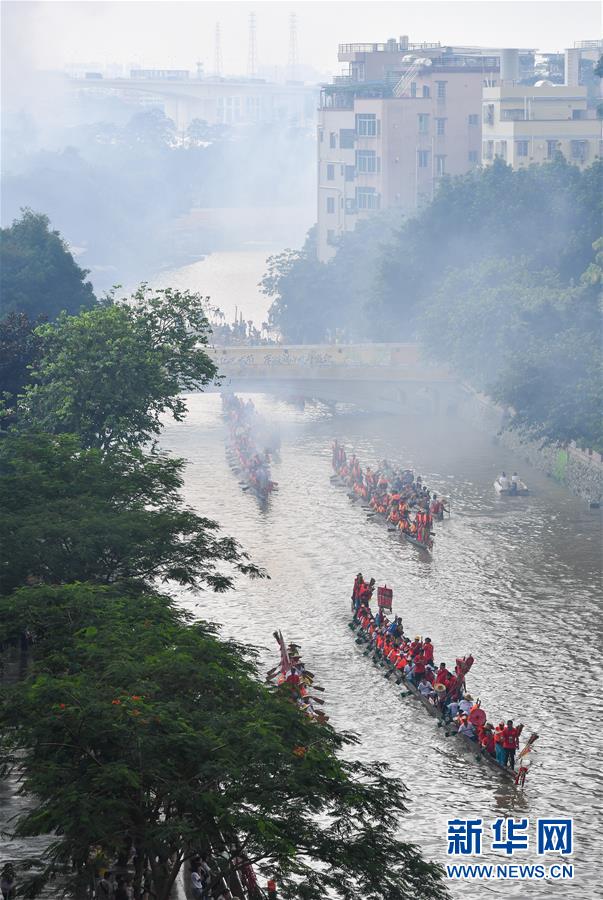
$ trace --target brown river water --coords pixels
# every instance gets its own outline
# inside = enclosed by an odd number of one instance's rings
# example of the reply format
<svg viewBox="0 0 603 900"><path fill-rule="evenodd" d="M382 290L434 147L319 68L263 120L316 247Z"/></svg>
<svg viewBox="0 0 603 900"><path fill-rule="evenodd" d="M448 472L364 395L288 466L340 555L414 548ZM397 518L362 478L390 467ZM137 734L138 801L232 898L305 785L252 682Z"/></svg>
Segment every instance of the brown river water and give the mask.
<svg viewBox="0 0 603 900"><path fill-rule="evenodd" d="M252 395L259 412L282 429L281 461L272 466L279 489L263 509L256 497L243 492L225 457L221 402L217 395L191 395L186 422L167 426L162 446L188 459L185 493L188 504L219 521L270 574L270 581L239 581L237 591L224 596L183 594L183 602L199 615L223 623L225 634L264 647L267 666L277 660L272 631L281 627L286 639L301 643L305 660L323 686L333 726L357 732L362 744L351 751L357 758L387 760L409 789L409 815L393 824L405 839L415 841L429 858L446 863L448 818L482 818L488 828L497 817L574 817L573 882L450 882L453 897L596 897L598 886L595 811L602 804L599 772L601 672L600 590L601 584L601 520L597 513L483 435L444 418L436 424L342 408L335 413L317 404L303 410L268 395ZM541 735L526 788L518 791L457 747L414 700L404 699L360 653L348 628L351 586L357 570L394 587L394 610L402 615L407 631L432 637L438 662L471 652L477 660L467 680L473 697L479 696L492 722L511 717ZM330 442L335 436L367 463L385 458L419 472L432 488L451 497L452 517L438 526L432 561L387 531L330 482ZM527 498L498 498L492 484L499 470L519 470L534 492ZM486 841L483 855L469 862L542 862L533 849L509 857L489 850ZM535 842L535 822L530 824L530 840Z"/></svg>
<svg viewBox="0 0 603 900"><path fill-rule="evenodd" d="M254 496L244 492L226 461L220 397L215 394L189 396L189 413L184 423L168 423L161 442L165 449L188 460L184 493L188 504L216 520L270 573L270 580L237 582L237 590L225 595L181 593L182 602L199 616L223 623L223 633L261 647L266 668L276 661L275 628L302 646L304 658L325 688L326 709L335 727L356 732L362 743L350 751L356 758L385 760L408 787L409 814L391 826L405 839L416 842L428 858L447 863L447 819L483 818L486 828L499 816L530 817L530 840L534 841L536 817L574 817L574 881L449 881L452 897L594 898L599 892L596 810L601 808L600 752L601 740L601 522L599 514L483 435L444 418L436 422L370 413L348 406L333 411L319 404L300 407L266 394L252 396L259 411L282 431L281 459L271 468L279 489L263 507ZM348 628L351 586L357 571L394 587L394 610L402 615L407 631L432 637L438 662L471 652L477 659L467 681L473 697L480 697L491 721L512 717L540 735L527 786L519 791L457 747L414 700L404 699L360 653ZM413 467L433 489L451 497L451 518L438 525L432 560L391 534L330 482L330 443L335 436L369 465L385 457L398 465ZM498 498L491 483L500 469L518 470L533 490L528 498ZM542 862L533 848L510 857L490 851L485 840L484 854L461 862ZM37 846L0 839L0 860L34 854ZM5 785L0 794L0 826L18 809L19 801Z"/></svg>

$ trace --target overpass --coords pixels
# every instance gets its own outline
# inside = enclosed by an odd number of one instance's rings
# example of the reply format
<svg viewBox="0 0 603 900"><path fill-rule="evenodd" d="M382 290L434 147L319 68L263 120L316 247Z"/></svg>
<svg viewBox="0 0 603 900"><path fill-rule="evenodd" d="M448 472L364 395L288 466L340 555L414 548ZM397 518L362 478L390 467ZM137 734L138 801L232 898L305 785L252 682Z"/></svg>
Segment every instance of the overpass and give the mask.
<svg viewBox="0 0 603 900"><path fill-rule="evenodd" d="M297 82L279 83L255 79L197 78L177 78L173 79L145 77L115 78L70 78L71 88L81 94L90 92L119 96L138 103L154 102L162 105L166 115L174 121L179 132L185 130L193 119L198 118L210 124L244 124L293 123L299 127L314 126L318 101L318 87Z"/></svg>
<svg viewBox="0 0 603 900"><path fill-rule="evenodd" d="M418 345L409 343L366 343L339 345L271 345L255 347L233 346L212 348L210 352L223 377L222 386L235 391L259 392L268 390L290 396L320 399L328 403L352 401L386 410L399 409L401 405L438 411L453 402L458 389L458 380L445 369L431 364L422 358Z"/></svg>

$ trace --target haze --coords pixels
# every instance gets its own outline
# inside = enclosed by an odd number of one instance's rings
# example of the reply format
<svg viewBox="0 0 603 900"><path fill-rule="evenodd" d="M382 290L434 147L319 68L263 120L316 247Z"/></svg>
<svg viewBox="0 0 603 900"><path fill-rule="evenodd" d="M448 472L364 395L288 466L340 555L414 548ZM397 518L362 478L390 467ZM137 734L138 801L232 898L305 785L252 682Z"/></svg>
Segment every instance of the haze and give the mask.
<svg viewBox="0 0 603 900"><path fill-rule="evenodd" d="M380 41L407 33L414 42L438 40L445 43L535 47L544 50L564 49L577 40L597 38L602 28L599 2L497 2L463 2L432 0L417 2L269 2L132 2L18 2L6 0L2 4L3 19L2 44L4 61L14 58L15 48L37 68L57 68L80 63L136 63L150 67L179 67L193 69L200 60L208 71L213 67L215 23L221 22L224 73L237 74L246 72L248 44L248 16L252 10L256 14L259 65L264 66L286 66L289 46L289 16L296 13L300 61L323 75L338 71L337 44L346 41Z"/></svg>

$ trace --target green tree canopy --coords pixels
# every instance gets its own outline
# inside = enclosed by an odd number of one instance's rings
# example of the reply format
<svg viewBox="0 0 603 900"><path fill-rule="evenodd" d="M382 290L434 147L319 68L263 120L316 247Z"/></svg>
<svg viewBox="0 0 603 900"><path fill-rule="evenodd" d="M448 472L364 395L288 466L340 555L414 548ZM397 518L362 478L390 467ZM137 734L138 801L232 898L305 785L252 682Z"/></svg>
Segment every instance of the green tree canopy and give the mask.
<svg viewBox="0 0 603 900"><path fill-rule="evenodd" d="M95 300L92 285L86 279L89 272L78 266L58 231L51 230L48 217L24 208L21 218L14 221L10 227L0 229L0 318L12 312L25 313L32 321L40 316L53 320L63 311L73 315L83 308L91 307Z"/></svg>
<svg viewBox="0 0 603 900"><path fill-rule="evenodd" d="M405 788L380 765L341 759L339 751L356 740L307 718L277 691L258 683L251 651L231 641L218 641L211 625L187 620L166 598L82 585L28 588L0 601L0 641L9 639L18 628L29 627L34 638L35 662L23 681L8 690L0 704L0 731L7 767L17 769L32 803L22 811L15 828L17 835L54 834L43 873L34 882L31 896L37 896L43 883L69 871L80 885L91 856L100 852L110 859L133 843L142 859L150 860L157 900L166 900L183 861L199 850L235 844L262 873L275 873L283 899L323 900L327 896L349 900L397 900L446 898L439 867L427 863L413 844L395 837L395 824L405 810Z"/></svg>
<svg viewBox="0 0 603 900"><path fill-rule="evenodd" d="M115 449L108 455L97 449L83 449L76 435L11 434L0 441L0 532L2 536L0 559L0 591L7 592L31 579L52 583L87 581L107 583L131 579L139 581L168 580L191 586L205 586L221 591L231 587L233 570L254 575L259 573L232 539L220 535L217 523L184 506L180 492L184 462L155 451L147 456L137 449ZM226 568L226 574L218 569L222 563Z"/></svg>
<svg viewBox="0 0 603 900"><path fill-rule="evenodd" d="M30 379L30 369L38 358L40 347L40 339L35 333L35 328L39 322L34 322L24 313L11 312L0 321L0 406L4 403L3 426L16 422L16 399Z"/></svg>
<svg viewBox="0 0 603 900"><path fill-rule="evenodd" d="M292 341L304 343L338 339L364 340L373 336L374 328L368 307L375 283L375 271L380 262L385 246L391 241L395 228L401 225L399 212L390 210L360 221L354 231L345 234L339 240L335 257L326 264L318 262L316 255L316 233L314 228L309 231L303 251L288 250L269 259L268 270L261 283L263 292L273 298L270 314L270 322Z"/></svg>
<svg viewBox="0 0 603 900"><path fill-rule="evenodd" d="M56 322L40 326L35 332L41 343L40 358L31 371L31 386L27 388L21 402L22 419L34 429L58 433L77 433L85 446L106 449L118 446L136 446L148 441L161 430L161 416L167 410L180 422L187 409L180 391L197 389L215 378L217 369L205 351L210 327L205 314L204 298L195 293L166 289L155 292L143 285L130 300L111 298L77 316L62 314Z"/></svg>
<svg viewBox="0 0 603 900"><path fill-rule="evenodd" d="M449 270L429 303L425 305L420 327L420 334L428 354L451 364L455 370L500 401L514 408L516 412L511 425L527 428L534 437L565 443L574 439L596 449L603 446L603 433L600 414L603 396L598 285L600 277L600 242L596 242L596 260L589 265L578 285L563 286L558 276L550 271L530 272L524 260L489 259L471 268Z"/></svg>

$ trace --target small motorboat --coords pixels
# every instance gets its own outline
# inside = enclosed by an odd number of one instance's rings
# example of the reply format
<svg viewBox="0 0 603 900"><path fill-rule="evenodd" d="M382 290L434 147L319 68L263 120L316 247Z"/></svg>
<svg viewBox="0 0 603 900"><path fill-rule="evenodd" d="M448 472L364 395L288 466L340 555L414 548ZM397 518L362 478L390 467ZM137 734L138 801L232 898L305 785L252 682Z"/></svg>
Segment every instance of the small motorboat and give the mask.
<svg viewBox="0 0 603 900"><path fill-rule="evenodd" d="M501 483L498 477L494 482L494 488L500 496L525 496L529 495L529 490L526 484L521 480L514 482L509 481L507 487L504 487Z"/></svg>

